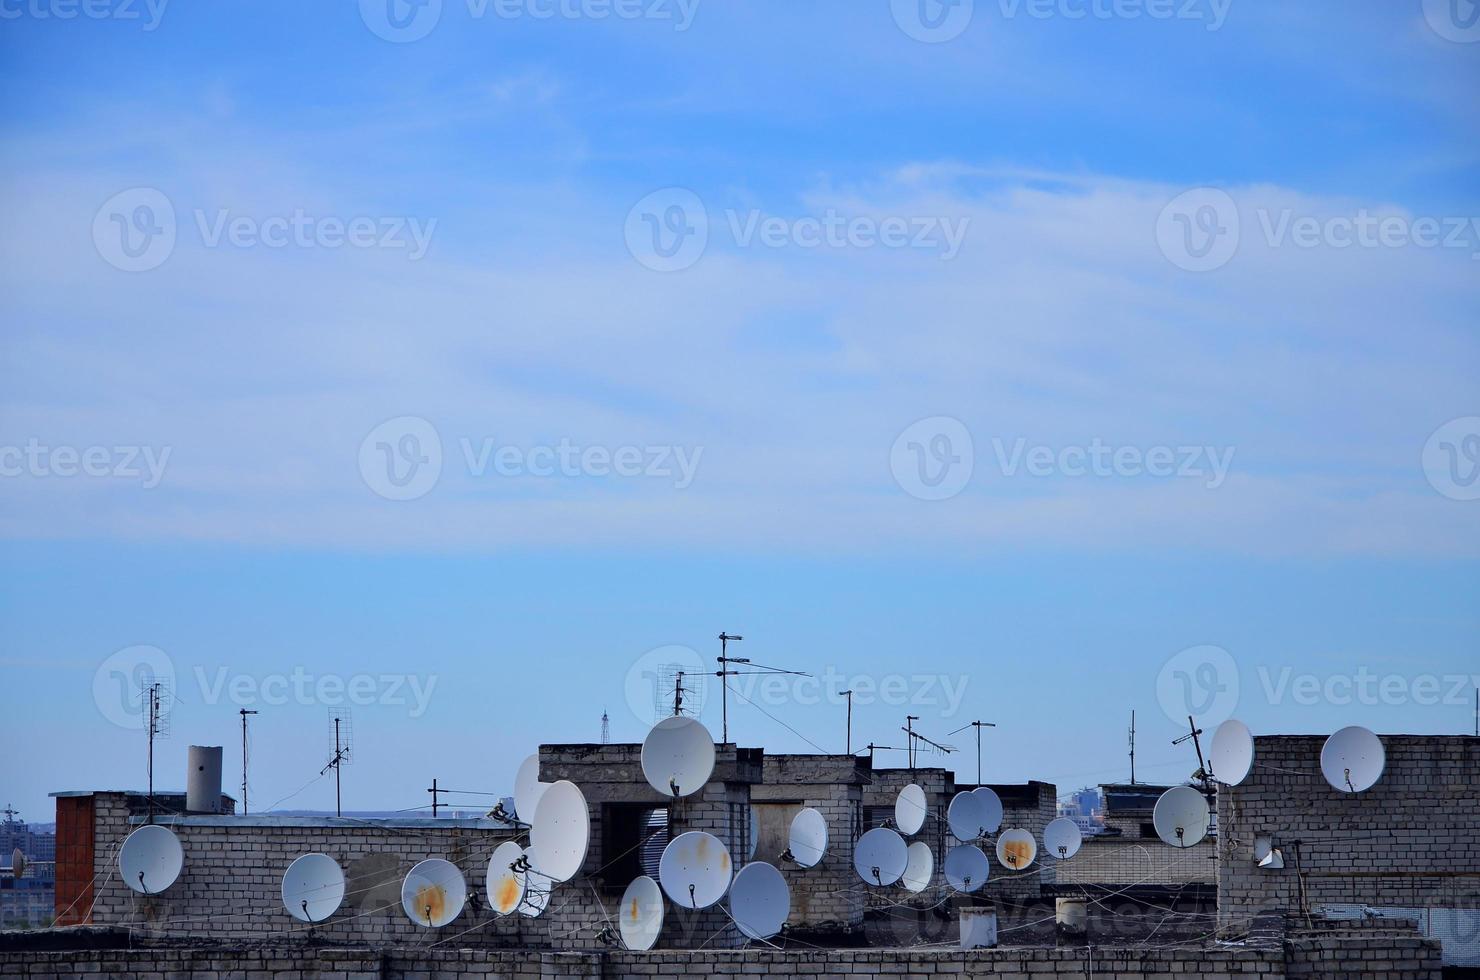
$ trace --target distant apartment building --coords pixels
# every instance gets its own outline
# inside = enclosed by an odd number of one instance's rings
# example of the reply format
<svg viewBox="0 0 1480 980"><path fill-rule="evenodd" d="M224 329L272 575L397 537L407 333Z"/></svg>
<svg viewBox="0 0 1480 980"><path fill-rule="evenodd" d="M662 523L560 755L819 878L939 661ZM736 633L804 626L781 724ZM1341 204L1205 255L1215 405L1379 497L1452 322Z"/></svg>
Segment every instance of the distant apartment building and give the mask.
<svg viewBox="0 0 1480 980"><path fill-rule="evenodd" d="M3 811L4 821L0 825L0 928L8 929L46 926L51 923L54 910L56 838L52 825L32 826L19 819L16 811L8 807ZM14 873L13 855L18 851L25 858L24 871L18 879Z"/></svg>

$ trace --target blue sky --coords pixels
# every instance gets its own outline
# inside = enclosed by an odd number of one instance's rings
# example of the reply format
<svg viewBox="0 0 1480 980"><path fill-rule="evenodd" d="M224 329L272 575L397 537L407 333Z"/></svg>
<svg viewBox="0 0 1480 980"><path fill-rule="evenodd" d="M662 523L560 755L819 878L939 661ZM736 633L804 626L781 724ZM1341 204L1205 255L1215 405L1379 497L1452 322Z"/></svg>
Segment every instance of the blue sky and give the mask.
<svg viewBox="0 0 1480 980"><path fill-rule="evenodd" d="M414 11L399 0L194 5L109 1L67 20L67 0L0 4L4 208L0 358L0 663L10 692L3 791L31 819L47 819L49 790L143 783L144 739L110 688L112 671L164 658L178 691L160 782L177 785L188 743L226 744L228 785L237 780L238 707L254 708L252 803L332 807L332 785L316 780L329 711L362 682L347 806L384 809L421 806L428 781L498 792L538 742L594 740L605 708L616 739L638 740L652 709L642 670L714 650L720 629L745 634L744 654L881 691L855 709L855 741L892 743L908 712L929 735L990 719L988 777L1080 783L1125 775L1123 727L1137 710L1143 777L1175 779L1192 768L1169 744L1186 685L1211 725L1232 712L1260 732L1469 731L1480 633L1480 373L1480 49L1462 3L987 2L629 3L646 17L595 17L610 4L448 0ZM844 707L834 692L746 688L768 711L731 701L732 735L775 751L841 750ZM430 31L383 38L388 10Z"/></svg>

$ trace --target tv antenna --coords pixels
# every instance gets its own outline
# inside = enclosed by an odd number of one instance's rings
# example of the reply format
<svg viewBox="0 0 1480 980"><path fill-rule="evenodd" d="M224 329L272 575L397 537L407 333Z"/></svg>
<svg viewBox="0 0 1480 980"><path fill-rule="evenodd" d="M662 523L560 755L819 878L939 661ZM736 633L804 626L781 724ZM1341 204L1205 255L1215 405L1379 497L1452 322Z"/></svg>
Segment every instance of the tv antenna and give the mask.
<svg viewBox="0 0 1480 980"><path fill-rule="evenodd" d="M1199 768L1193 775L1193 779L1199 783L1206 792L1211 790L1211 784L1212 773L1204 758L1200 745L1200 736L1204 733L1202 729L1196 727L1193 717L1188 715L1189 733L1173 740L1172 745L1177 746L1185 743L1190 740L1194 744L1199 763Z"/></svg>
<svg viewBox="0 0 1480 980"><path fill-rule="evenodd" d="M601 720L601 745L609 744L610 739L609 718L607 711L604 708Z"/></svg>
<svg viewBox="0 0 1480 980"><path fill-rule="evenodd" d="M1133 708L1131 715L1131 722L1128 735L1130 764L1130 784L1136 784L1134 763L1135 765L1135 736L1136 732L1135 723L1135 712Z"/></svg>
<svg viewBox="0 0 1480 980"><path fill-rule="evenodd" d="M722 687L722 735L721 744L728 743L727 712L728 676L766 674L812 676L804 672L754 663L748 658L730 658L727 654L727 643L731 641L741 641L744 637L723 632L719 636L722 646L721 655L717 658L720 668L715 675L720 678ZM752 669L743 670L730 670L728 664L742 664Z"/></svg>
<svg viewBox="0 0 1480 980"><path fill-rule="evenodd" d="M939 751L948 754L955 751L955 747L936 742L915 731L912 727L912 721L919 720L919 716L907 715L906 724L900 729L907 733L908 761L909 768L914 769L919 750L919 743L922 743Z"/></svg>
<svg viewBox="0 0 1480 980"><path fill-rule="evenodd" d="M847 698L847 708L845 738L845 753L851 755L851 727L852 701L853 691L850 689L839 693Z"/></svg>
<svg viewBox="0 0 1480 980"><path fill-rule="evenodd" d="M979 786L982 780L981 773L981 728L986 727L997 727L995 723L989 723L976 720L948 734L948 736L956 734L968 728L975 728L976 734L977 776L976 782Z"/></svg>
<svg viewBox="0 0 1480 980"><path fill-rule="evenodd" d="M248 813L248 716L258 714L258 710L250 710L243 708L238 711L241 717L242 737L242 809L243 814Z"/></svg>
<svg viewBox="0 0 1480 980"><path fill-rule="evenodd" d="M144 695L147 700L147 728L148 744L147 767L148 791L148 822L152 824L155 809L154 790L154 743L156 738L169 737L168 703L169 691L167 684L163 681L155 679L144 688Z"/></svg>
<svg viewBox="0 0 1480 980"><path fill-rule="evenodd" d="M673 716L683 715L683 705L684 695L693 693L690 689L683 688L684 671L678 670L673 673Z"/></svg>
<svg viewBox="0 0 1480 980"><path fill-rule="evenodd" d="M901 747L895 747L884 745L880 745L871 742L864 747L869 753L871 768L874 760L874 754L876 750L901 751Z"/></svg>
<svg viewBox="0 0 1480 980"><path fill-rule="evenodd" d="M320 776L332 769L335 773L336 787L336 816L342 816L341 777L342 766L351 762L351 756L353 733L349 709L330 709L329 713L334 739L334 753L330 760L321 770Z"/></svg>

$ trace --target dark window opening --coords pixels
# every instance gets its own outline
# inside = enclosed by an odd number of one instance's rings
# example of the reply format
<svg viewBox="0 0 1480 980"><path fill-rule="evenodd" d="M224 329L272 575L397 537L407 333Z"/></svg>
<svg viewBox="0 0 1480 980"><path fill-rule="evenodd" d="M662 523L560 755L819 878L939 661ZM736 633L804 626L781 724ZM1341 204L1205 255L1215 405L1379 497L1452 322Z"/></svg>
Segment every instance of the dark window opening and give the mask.
<svg viewBox="0 0 1480 980"><path fill-rule="evenodd" d="M636 878L645 874L656 879L661 856L669 841L669 814L667 808L640 804L605 804L602 814L602 877L606 891L620 893Z"/></svg>

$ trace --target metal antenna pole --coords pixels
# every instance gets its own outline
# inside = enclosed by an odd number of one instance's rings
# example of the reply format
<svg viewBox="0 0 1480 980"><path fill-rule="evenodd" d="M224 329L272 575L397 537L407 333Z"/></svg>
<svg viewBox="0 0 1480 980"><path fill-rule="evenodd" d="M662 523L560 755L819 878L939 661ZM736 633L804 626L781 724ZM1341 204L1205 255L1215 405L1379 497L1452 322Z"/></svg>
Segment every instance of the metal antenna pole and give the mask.
<svg viewBox="0 0 1480 980"><path fill-rule="evenodd" d="M981 729L984 727L997 727L995 723L989 723L979 720L971 722L952 732L948 733L948 737L963 731L970 726L976 729L977 771L977 785L981 785Z"/></svg>
<svg viewBox="0 0 1480 980"><path fill-rule="evenodd" d="M242 733L242 811L244 815L248 812L248 716L258 714L258 710L250 710L242 708L239 712L241 717Z"/></svg>
<svg viewBox="0 0 1480 980"><path fill-rule="evenodd" d="M853 691L851 689L840 692L847 698L847 714L845 744L845 753L851 755L851 725L852 699Z"/></svg>
<svg viewBox="0 0 1480 980"><path fill-rule="evenodd" d="M914 736L912 725L913 720L917 720L919 716L907 715L906 725L903 730L907 733L907 767L913 770L915 767L915 758L916 754Z"/></svg>
<svg viewBox="0 0 1480 980"><path fill-rule="evenodd" d="M1193 717L1189 714L1188 719L1190 731L1188 735L1181 736L1173 741L1171 745L1176 746L1184 743L1190 739L1194 743L1199 762L1199 768L1194 778L1203 784L1204 789L1208 789L1212 774L1204 759L1203 753L1201 751L1199 737L1203 730L1196 727Z"/></svg>
<svg viewBox="0 0 1480 980"><path fill-rule="evenodd" d="M152 824L155 808L153 770L153 755L154 742L159 726L160 701L159 696L161 685L157 682L150 685L148 689L149 706L148 711L148 758L147 762L148 794L148 822Z"/></svg>
<svg viewBox="0 0 1480 980"><path fill-rule="evenodd" d="M342 817L341 787L340 742L340 720L337 716L334 720L335 728L335 760L336 790L336 817Z"/></svg>
<svg viewBox="0 0 1480 980"><path fill-rule="evenodd" d="M1130 778L1132 785L1136 782L1134 765L1135 761L1135 712L1133 708L1131 715L1131 725L1129 731Z"/></svg>
<svg viewBox="0 0 1480 980"><path fill-rule="evenodd" d="M717 658L720 668L716 675L721 679L722 691L722 744L728 743L727 722L727 694L728 684L727 677L734 673L728 670L727 664L731 662L740 663L749 663L749 660L742 658L727 658L727 642L732 641L741 641L744 637L723 632L717 637L721 640L722 648L721 656Z"/></svg>
<svg viewBox="0 0 1480 980"><path fill-rule="evenodd" d="M432 796L432 815L435 820L437 816L439 801L439 791L436 777L434 777L431 787L427 790Z"/></svg>
<svg viewBox="0 0 1480 980"><path fill-rule="evenodd" d="M682 713L682 689L683 671L678 671L675 676L674 699L674 715L677 716Z"/></svg>

